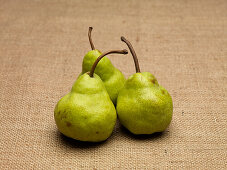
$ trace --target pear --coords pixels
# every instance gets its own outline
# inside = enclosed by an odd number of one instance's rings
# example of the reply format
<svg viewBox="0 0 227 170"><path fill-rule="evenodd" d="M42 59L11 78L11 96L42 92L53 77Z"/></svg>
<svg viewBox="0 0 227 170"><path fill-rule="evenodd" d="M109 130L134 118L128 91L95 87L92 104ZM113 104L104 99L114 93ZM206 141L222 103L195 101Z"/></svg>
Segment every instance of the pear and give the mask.
<svg viewBox="0 0 227 170"><path fill-rule="evenodd" d="M101 79L97 74L94 74L94 71L98 63L105 55L113 53L126 54L128 50L116 50L112 51L109 51L99 56L93 65L89 73L85 73L78 77L73 86L70 93L61 98L57 104L54 111L54 116L57 127L60 132L66 136L81 141L98 142L106 140L111 134L114 128L116 121L117 116L115 108L111 100Z"/></svg>
<svg viewBox="0 0 227 170"><path fill-rule="evenodd" d="M116 110L121 124L134 134L151 134L157 132L161 132L165 130L171 122L173 110L173 106L172 99L170 95L166 89L160 85L154 75L148 72L141 72L139 66L138 60L135 52L130 42L123 37L121 37L121 40L126 43L130 50L134 59L136 69L136 73L130 76L126 81L124 86L118 94Z"/></svg>
<svg viewBox="0 0 227 170"><path fill-rule="evenodd" d="M114 67L110 60L106 57L104 57L99 63L97 66L96 70L95 68L95 73L99 75L99 76L102 80L110 97L114 104L116 104L116 100L120 89L122 88L124 84L126 79L125 78L121 71ZM90 51L84 56L82 66L82 73L80 74L83 74L91 70L91 68L96 59L102 54L99 50L95 49L94 45L92 41L91 34L93 28L91 27L89 27L88 35L90 44L92 50Z"/></svg>

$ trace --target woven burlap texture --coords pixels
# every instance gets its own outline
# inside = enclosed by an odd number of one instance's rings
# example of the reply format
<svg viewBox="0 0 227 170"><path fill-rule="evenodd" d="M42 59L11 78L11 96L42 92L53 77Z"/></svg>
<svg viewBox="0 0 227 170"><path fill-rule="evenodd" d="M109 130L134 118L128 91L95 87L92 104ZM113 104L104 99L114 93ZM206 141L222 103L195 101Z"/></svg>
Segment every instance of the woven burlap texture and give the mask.
<svg viewBox="0 0 227 170"><path fill-rule="evenodd" d="M171 1L165 0L123 0L107 1L67 0L69 1L43 0L32 1L28 0L0 0L0 119L0 169L141 169L227 169L227 32L227 0L175 0ZM53 112L57 101L69 91L81 70L81 64L83 57L90 49L87 36L88 26L93 26L93 40L97 49L102 51L127 48L125 44L120 41L120 36L124 36L130 40L136 51L139 59L141 70L153 73L161 84L167 89L173 98L174 108L173 118L170 127L162 134L136 137L132 135L121 126L118 122L112 135L106 142L98 144L88 144L72 140L65 137L58 132L54 121ZM135 72L133 60L131 55L110 55L109 57L113 64L118 68L128 77Z"/></svg>

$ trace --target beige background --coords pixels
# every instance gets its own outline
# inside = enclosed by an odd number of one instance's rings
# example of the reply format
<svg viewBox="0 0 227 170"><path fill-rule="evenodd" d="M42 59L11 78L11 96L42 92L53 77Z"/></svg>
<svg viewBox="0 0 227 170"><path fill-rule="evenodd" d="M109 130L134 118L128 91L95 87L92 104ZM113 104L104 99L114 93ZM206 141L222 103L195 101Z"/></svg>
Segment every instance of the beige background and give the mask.
<svg viewBox="0 0 227 170"><path fill-rule="evenodd" d="M0 169L137 169L227 169L227 44L227 0L156 0L124 1L120 0L110 1L98 0L94 1L78 0L61 1L49 0L44 1L16 0L0 0L0 140ZM81 70L81 62L86 52L90 50L87 35L88 26L94 26L93 37L95 46L102 51L127 48L119 39L122 34L132 42L139 58L141 70L153 73L161 84L169 91L173 98L174 104L174 113L171 125L163 134L137 137L133 136L118 124L109 140L100 144L87 144L71 140L60 135L56 128L53 116L53 111L56 103L62 96L69 92L73 83ZM127 77L135 72L134 64L131 55L124 56L112 55L111 60Z"/></svg>

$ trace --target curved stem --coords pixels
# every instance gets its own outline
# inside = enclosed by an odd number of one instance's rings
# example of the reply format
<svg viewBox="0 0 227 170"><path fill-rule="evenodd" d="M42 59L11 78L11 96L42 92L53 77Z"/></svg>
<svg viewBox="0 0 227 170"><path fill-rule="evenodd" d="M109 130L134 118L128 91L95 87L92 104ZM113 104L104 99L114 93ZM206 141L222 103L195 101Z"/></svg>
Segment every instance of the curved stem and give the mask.
<svg viewBox="0 0 227 170"><path fill-rule="evenodd" d="M89 27L88 36L91 47L92 50L96 50L95 49L94 45L92 41L91 34L93 27Z"/></svg>
<svg viewBox="0 0 227 170"><path fill-rule="evenodd" d="M136 71L137 73L141 72L140 69L138 59L136 54L131 44L127 39L126 41L126 38L122 36L121 39L121 41L125 42L127 45L133 57L135 65Z"/></svg>
<svg viewBox="0 0 227 170"><path fill-rule="evenodd" d="M105 52L98 57L94 63L89 74L90 77L93 77L94 72L97 65L100 60L105 56L109 54L114 54L112 53L121 54L128 54L128 52L125 48L124 50L113 50Z"/></svg>

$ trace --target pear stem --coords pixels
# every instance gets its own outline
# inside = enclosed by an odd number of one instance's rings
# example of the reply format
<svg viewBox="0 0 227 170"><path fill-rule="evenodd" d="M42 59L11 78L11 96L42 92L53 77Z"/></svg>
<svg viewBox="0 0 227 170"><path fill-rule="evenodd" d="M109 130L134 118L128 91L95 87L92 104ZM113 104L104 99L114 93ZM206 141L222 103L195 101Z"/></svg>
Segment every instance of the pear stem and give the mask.
<svg viewBox="0 0 227 170"><path fill-rule="evenodd" d="M88 36L91 47L92 50L96 50L95 49L91 36L91 34L93 27L89 27L88 34Z"/></svg>
<svg viewBox="0 0 227 170"><path fill-rule="evenodd" d="M138 73L142 72L140 70L138 59L134 49L130 42L125 38L126 37L121 36L121 41L122 41L126 43L133 57L135 65L136 71Z"/></svg>
<svg viewBox="0 0 227 170"><path fill-rule="evenodd" d="M114 54L112 53L121 54L128 54L128 51L125 49L121 50L113 50L105 52L98 57L94 63L89 74L90 77L93 77L94 72L97 65L100 60L105 56L109 54Z"/></svg>

